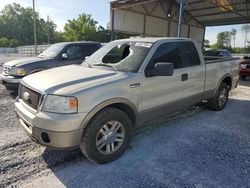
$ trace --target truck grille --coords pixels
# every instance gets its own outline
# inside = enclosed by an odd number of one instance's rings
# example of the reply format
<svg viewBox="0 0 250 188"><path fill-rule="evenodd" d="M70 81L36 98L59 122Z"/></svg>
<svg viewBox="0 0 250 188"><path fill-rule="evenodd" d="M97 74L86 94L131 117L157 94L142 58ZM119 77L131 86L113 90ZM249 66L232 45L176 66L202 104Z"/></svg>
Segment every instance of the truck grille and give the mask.
<svg viewBox="0 0 250 188"><path fill-rule="evenodd" d="M11 69L11 67L5 66L3 66L3 73L6 75L8 75Z"/></svg>
<svg viewBox="0 0 250 188"><path fill-rule="evenodd" d="M20 99L22 99L24 102L25 103L32 108L36 110L37 110L41 96L41 94L21 84L20 85L18 95Z"/></svg>

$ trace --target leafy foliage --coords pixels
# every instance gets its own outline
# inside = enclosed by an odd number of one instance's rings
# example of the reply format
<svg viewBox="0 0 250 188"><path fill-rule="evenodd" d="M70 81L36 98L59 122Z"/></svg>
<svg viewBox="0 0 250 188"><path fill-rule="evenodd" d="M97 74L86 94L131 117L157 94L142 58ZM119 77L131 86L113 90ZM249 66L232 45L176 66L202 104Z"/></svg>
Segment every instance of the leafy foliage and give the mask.
<svg viewBox="0 0 250 188"><path fill-rule="evenodd" d="M34 43L33 26L33 16L32 9L30 8L25 8L19 5L19 4L13 3L15 4L10 4L5 6L5 7L0 13L0 38L6 38L10 40L14 40L16 42L11 44L11 46L22 45L29 45ZM51 21L47 22L46 23L44 19L40 19L38 13L36 13L37 37L37 42L38 44L42 44L47 43L47 38L48 32L49 32L52 42L56 41L56 36L57 34L55 33L56 25Z"/></svg>
<svg viewBox="0 0 250 188"><path fill-rule="evenodd" d="M76 19L68 20L68 23L65 24L64 29L65 30L64 37L66 41L72 41L87 40L91 40L93 39L96 32L97 22L88 14L82 14Z"/></svg>
<svg viewBox="0 0 250 188"><path fill-rule="evenodd" d="M235 47L235 42L236 38L237 30L233 28L231 31L226 31L219 33L218 32L217 39L217 43L209 46L212 48L221 49L226 49L234 53L250 53L250 42L246 40L250 31L250 25L242 25L241 31L244 33L245 37L245 47ZM233 46L232 48L231 43L233 41Z"/></svg>
<svg viewBox="0 0 250 188"><path fill-rule="evenodd" d="M242 25L241 30L244 34L245 36L245 42L244 40L245 47L247 47L248 41L247 42L249 31L250 33L250 25L248 24L244 24L246 25Z"/></svg>
<svg viewBox="0 0 250 188"><path fill-rule="evenodd" d="M210 46L210 41L206 39L204 39L204 47L209 48Z"/></svg>
<svg viewBox="0 0 250 188"><path fill-rule="evenodd" d="M16 46L17 43L18 42L13 39L9 39L2 37L4 38L0 38L0 47L7 47Z"/></svg>
<svg viewBox="0 0 250 188"><path fill-rule="evenodd" d="M91 41L96 41L105 43L110 41L111 35L110 30L108 24L106 29L101 26L97 27L98 22L93 19L90 14L80 14L77 19L68 20L64 27L64 32L60 32L56 31L56 24L52 21L47 22L43 19L38 17L40 16L36 11L35 15L36 19L37 33L37 44L47 44L47 40L48 34L50 39L50 43L53 43L67 41L78 41L82 40ZM6 6L4 8L0 13L0 46L4 46L13 47L23 45L30 45L34 44L33 23L33 13L31 8L25 8L18 4L14 3ZM127 38L133 35L116 32L115 35L115 39Z"/></svg>

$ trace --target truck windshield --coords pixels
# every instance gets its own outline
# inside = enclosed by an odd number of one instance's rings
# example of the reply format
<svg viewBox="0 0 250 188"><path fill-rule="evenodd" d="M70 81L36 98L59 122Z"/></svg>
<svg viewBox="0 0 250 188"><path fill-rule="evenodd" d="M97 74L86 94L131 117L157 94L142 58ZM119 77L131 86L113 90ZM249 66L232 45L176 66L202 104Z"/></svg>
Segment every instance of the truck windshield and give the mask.
<svg viewBox="0 0 250 188"><path fill-rule="evenodd" d="M38 57L47 58L55 58L61 51L65 46L65 44L61 43L59 44L55 44L51 46L44 51L40 54L39 55Z"/></svg>
<svg viewBox="0 0 250 188"><path fill-rule="evenodd" d="M127 41L115 41L106 45L97 51L88 58L84 63L88 63L91 67L100 66L111 67L115 70L123 72L137 72L144 60L149 50L152 45L152 43L145 42Z"/></svg>

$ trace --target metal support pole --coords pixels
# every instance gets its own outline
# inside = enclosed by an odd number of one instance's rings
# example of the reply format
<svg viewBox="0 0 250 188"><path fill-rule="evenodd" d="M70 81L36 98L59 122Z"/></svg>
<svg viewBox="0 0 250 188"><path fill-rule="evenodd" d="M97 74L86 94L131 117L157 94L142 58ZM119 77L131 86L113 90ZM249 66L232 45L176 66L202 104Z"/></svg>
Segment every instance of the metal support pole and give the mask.
<svg viewBox="0 0 250 188"><path fill-rule="evenodd" d="M179 15L179 19L178 26L177 37L180 37L181 33L182 22L184 9L184 0L180 0L180 4Z"/></svg>
<svg viewBox="0 0 250 188"><path fill-rule="evenodd" d="M206 27L204 27L203 34L202 48L203 50L204 46L205 38L206 31Z"/></svg>
<svg viewBox="0 0 250 188"><path fill-rule="evenodd" d="M36 29L36 22L35 7L35 0L33 0L33 21L34 35L34 40L35 50L35 54L37 54L37 44Z"/></svg>
<svg viewBox="0 0 250 188"><path fill-rule="evenodd" d="M114 17L115 13L114 15L114 10L111 10L111 14L112 12L111 17L111 41L115 40L115 36L114 27Z"/></svg>
<svg viewBox="0 0 250 188"><path fill-rule="evenodd" d="M47 16L47 33L48 31L47 36L47 44L50 44L50 19L48 14Z"/></svg>

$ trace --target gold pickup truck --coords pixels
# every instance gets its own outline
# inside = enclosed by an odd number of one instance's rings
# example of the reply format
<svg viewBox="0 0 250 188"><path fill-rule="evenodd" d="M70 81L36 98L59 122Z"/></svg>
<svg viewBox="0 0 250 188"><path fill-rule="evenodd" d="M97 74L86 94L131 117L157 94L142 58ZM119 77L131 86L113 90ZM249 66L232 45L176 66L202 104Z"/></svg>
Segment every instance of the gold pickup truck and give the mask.
<svg viewBox="0 0 250 188"><path fill-rule="evenodd" d="M239 77L238 75L239 59L233 58L225 58L203 57L200 47L192 39L178 38L137 38L112 41L94 53L80 65L72 65L56 68L33 74L24 78L20 84L18 97L15 103L15 110L19 121L24 130L33 140L47 147L64 148L80 147L82 152L91 160L100 163L106 163L116 159L122 155L128 147L133 131L139 127L144 126L148 121L170 115L202 101L207 100L211 109L216 110L222 110L226 106L229 91L237 86Z"/></svg>

